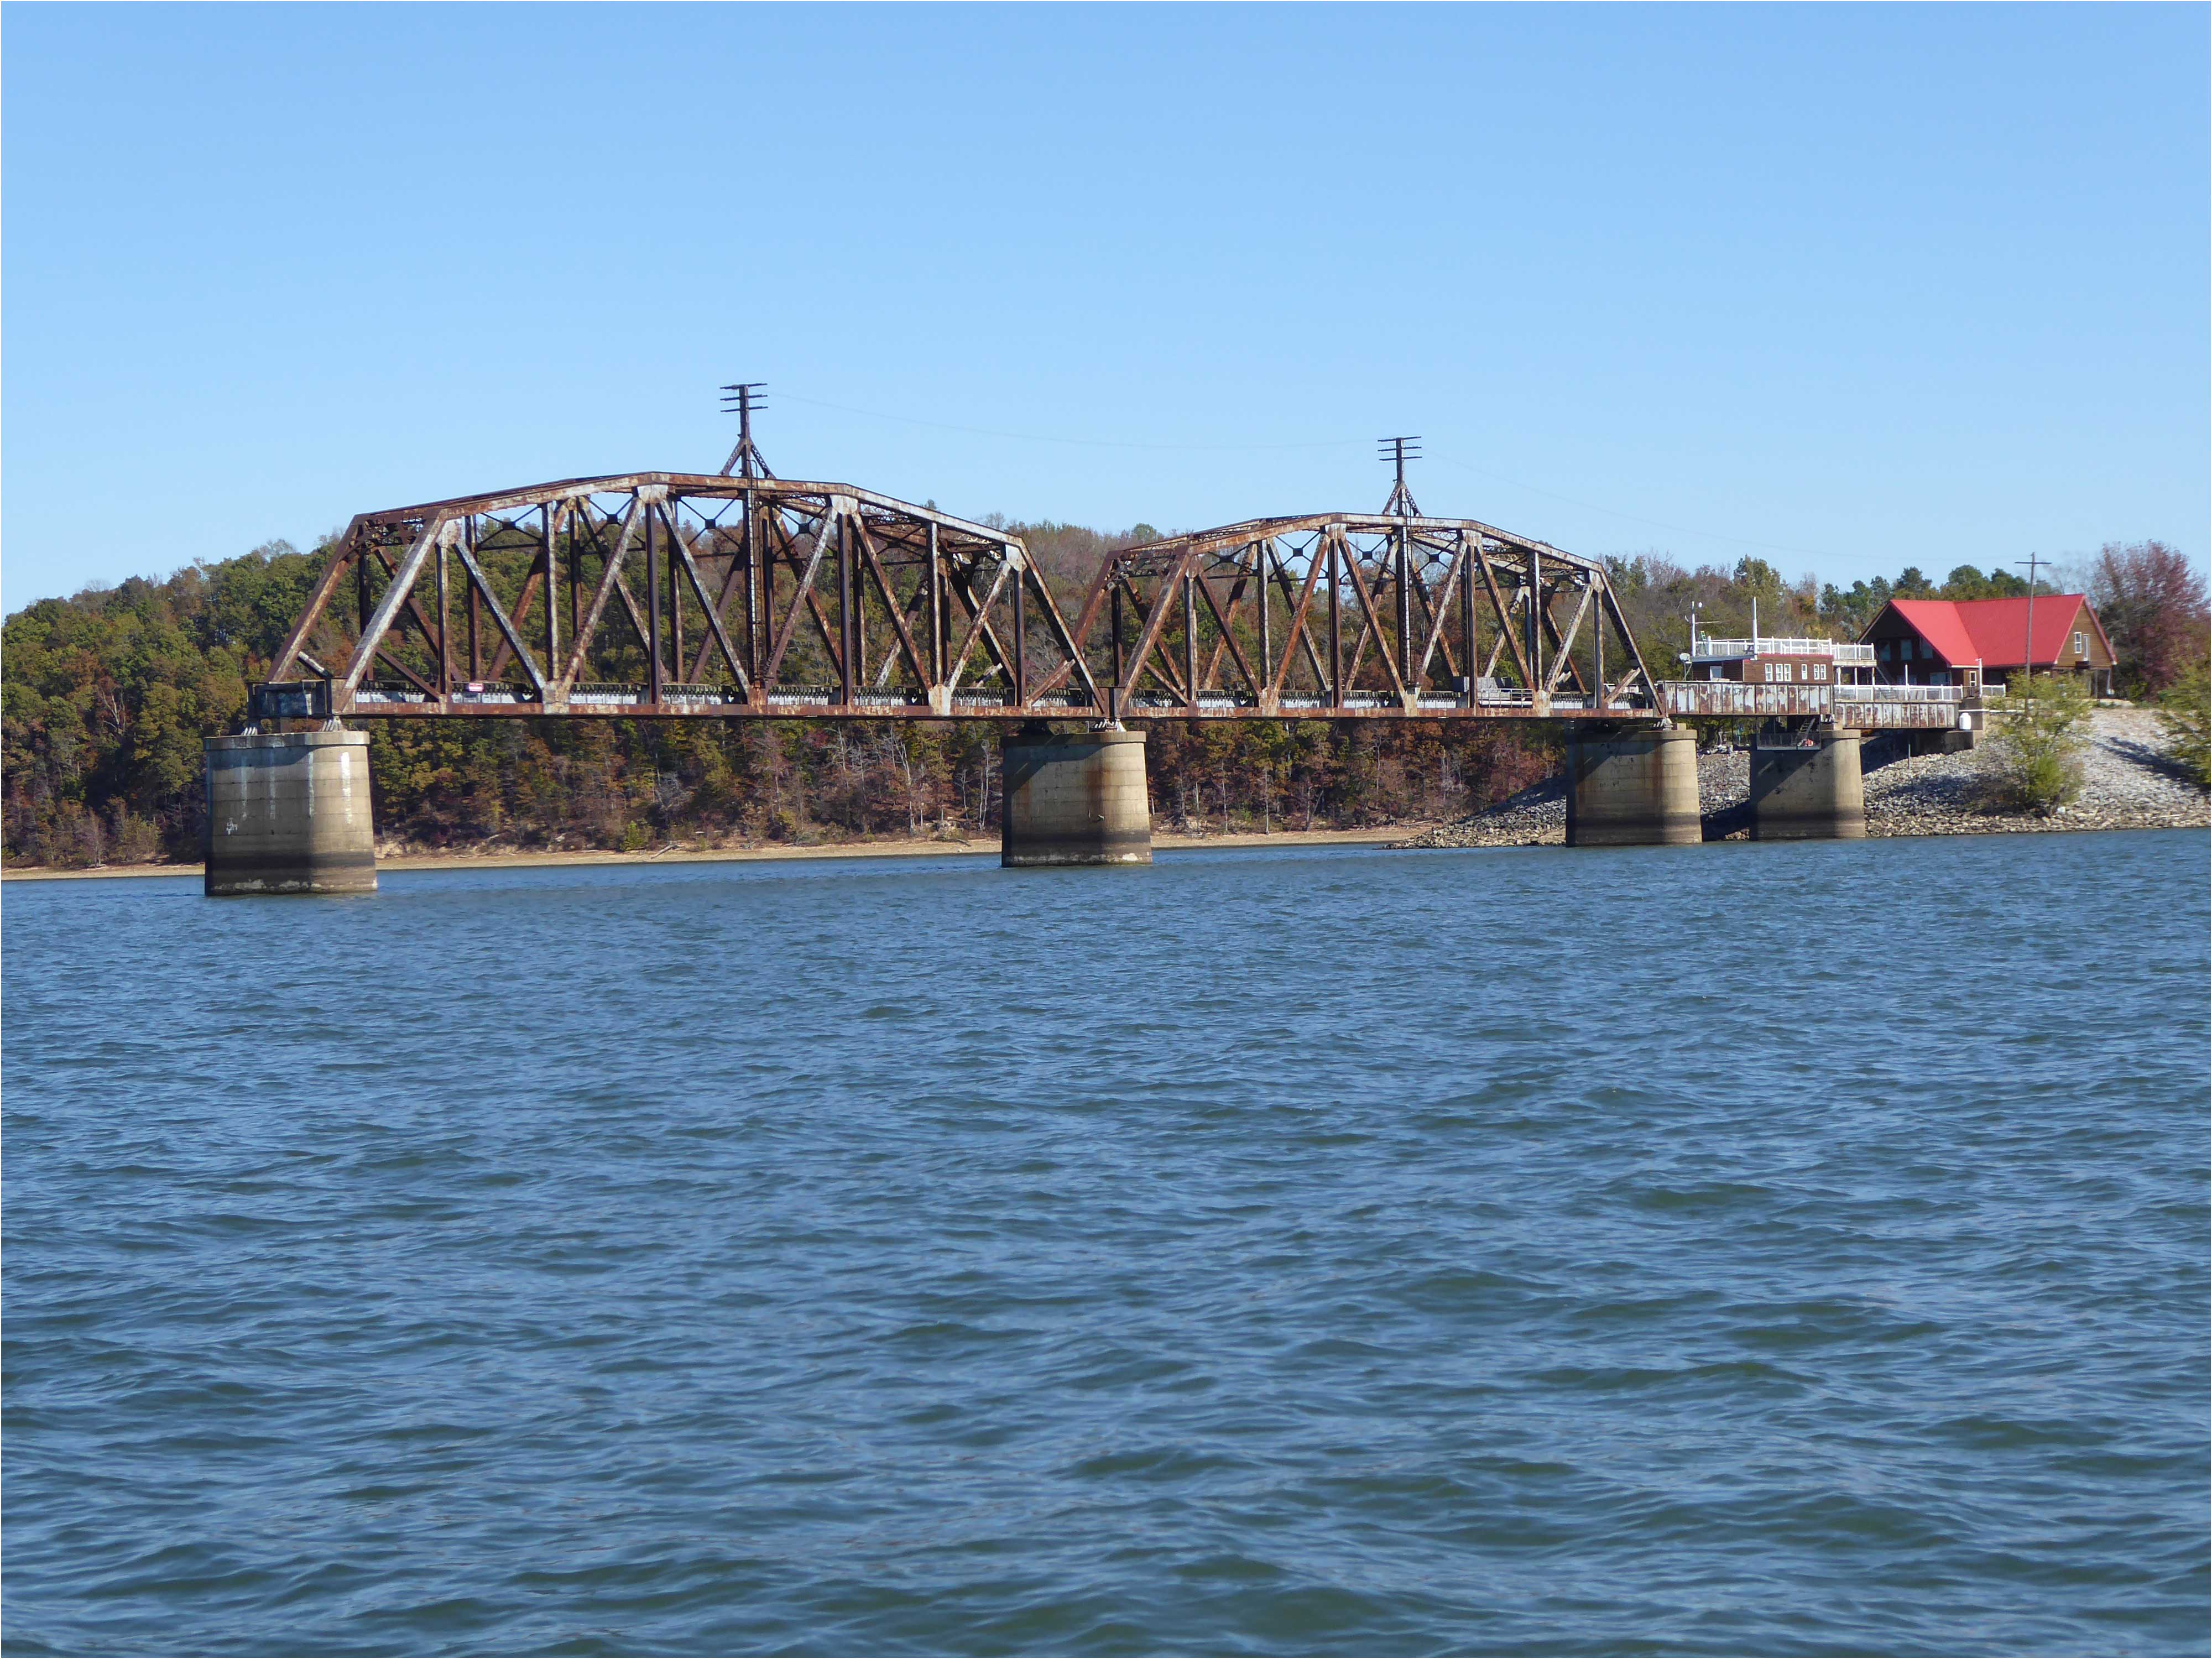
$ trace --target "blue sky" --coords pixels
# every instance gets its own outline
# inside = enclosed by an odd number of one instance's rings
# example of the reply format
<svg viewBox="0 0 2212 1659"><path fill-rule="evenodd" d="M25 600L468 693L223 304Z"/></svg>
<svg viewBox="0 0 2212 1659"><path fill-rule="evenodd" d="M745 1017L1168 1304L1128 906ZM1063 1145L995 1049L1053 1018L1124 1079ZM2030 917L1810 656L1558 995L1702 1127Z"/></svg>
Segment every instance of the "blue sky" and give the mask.
<svg viewBox="0 0 2212 1659"><path fill-rule="evenodd" d="M1154 9L70 7L9 6L0 66L1 604L319 535L358 510L564 476L648 467L714 471L732 441L714 387L740 377L771 385L762 447L783 476L842 479L962 512L1173 528L1383 501L1376 434L1422 434L1414 490L1427 512L1480 517L1591 554L1660 550L1692 564L1756 556L1828 580L2088 551L2105 540L2164 537L2203 562L2208 526L2208 12L2204 7Z"/></svg>

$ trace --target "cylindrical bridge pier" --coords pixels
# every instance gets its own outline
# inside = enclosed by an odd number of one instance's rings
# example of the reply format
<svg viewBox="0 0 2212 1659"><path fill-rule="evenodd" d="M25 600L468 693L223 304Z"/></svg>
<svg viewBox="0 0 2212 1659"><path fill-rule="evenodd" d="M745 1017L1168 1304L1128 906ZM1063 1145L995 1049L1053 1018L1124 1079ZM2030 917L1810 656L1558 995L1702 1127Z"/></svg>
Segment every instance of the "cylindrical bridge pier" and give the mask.
<svg viewBox="0 0 2212 1659"><path fill-rule="evenodd" d="M1637 730L1584 733L1577 729L1569 739L1567 844L1573 846L1687 845L1702 842L1696 736L1687 726L1665 726Z"/></svg>
<svg viewBox="0 0 2212 1659"><path fill-rule="evenodd" d="M1752 836L1756 841L1862 839L1867 835L1860 733L1856 730L1823 726L1807 741L1767 746L1755 744L1751 751Z"/></svg>
<svg viewBox="0 0 2212 1659"><path fill-rule="evenodd" d="M1008 737L1004 744L1003 867L1150 864L1152 854L1145 734L1140 731L1107 729L1068 735L1054 734L1048 727L1030 726Z"/></svg>
<svg viewBox="0 0 2212 1659"><path fill-rule="evenodd" d="M367 733L326 728L315 732L214 737L204 742L209 818L204 889L209 896L374 892L377 886Z"/></svg>

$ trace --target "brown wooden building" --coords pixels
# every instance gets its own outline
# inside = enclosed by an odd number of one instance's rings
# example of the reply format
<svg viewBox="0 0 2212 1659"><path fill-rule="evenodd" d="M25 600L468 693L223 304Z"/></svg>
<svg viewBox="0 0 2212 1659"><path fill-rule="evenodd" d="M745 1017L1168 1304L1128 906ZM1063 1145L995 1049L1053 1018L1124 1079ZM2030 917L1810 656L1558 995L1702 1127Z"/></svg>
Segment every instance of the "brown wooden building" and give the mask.
<svg viewBox="0 0 2212 1659"><path fill-rule="evenodd" d="M2027 598L1966 601L1895 599L1886 605L1862 635L1862 643L1874 647L1877 676L1885 684L1960 684L1976 676L1996 683L2027 667L2038 673L2064 672L2084 676L2094 695L2110 696L2114 656L2110 642L2085 595L2037 595L2033 602L2033 641L2028 639L2030 602Z"/></svg>

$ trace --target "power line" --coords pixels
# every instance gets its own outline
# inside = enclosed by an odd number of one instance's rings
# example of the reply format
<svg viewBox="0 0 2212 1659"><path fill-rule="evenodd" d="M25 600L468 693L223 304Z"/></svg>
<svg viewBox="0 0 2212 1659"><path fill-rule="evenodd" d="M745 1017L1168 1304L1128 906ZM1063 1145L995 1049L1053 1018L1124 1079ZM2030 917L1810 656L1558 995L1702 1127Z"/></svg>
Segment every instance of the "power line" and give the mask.
<svg viewBox="0 0 2212 1659"><path fill-rule="evenodd" d="M1768 543L1646 519L1582 501L1445 457L1438 457L1448 465L1587 511L1676 533L1824 561L1832 560L1834 556L1811 550Z"/></svg>
<svg viewBox="0 0 2212 1659"><path fill-rule="evenodd" d="M1015 441L1054 444L1071 447L1164 453L1263 453L1310 452L1352 447L1360 441L1344 439L1273 444L1204 444L1093 439L978 428L895 414L785 392L778 394L787 401L860 416L927 428ZM1600 507L1443 456L1434 458L1474 475L1589 512L1669 532L1835 563L1835 555L1794 546L1771 543L1661 521ZM1407 459L1419 459L1419 452L1408 451Z"/></svg>
<svg viewBox="0 0 2212 1659"><path fill-rule="evenodd" d="M778 394L789 401L865 417L936 429L1018 441L1048 443L1079 447L1167 452L1250 453L1273 451L1307 451L1352 447L1361 441L1346 439L1279 444L1205 444L1102 440L981 428L892 414L786 393Z"/></svg>

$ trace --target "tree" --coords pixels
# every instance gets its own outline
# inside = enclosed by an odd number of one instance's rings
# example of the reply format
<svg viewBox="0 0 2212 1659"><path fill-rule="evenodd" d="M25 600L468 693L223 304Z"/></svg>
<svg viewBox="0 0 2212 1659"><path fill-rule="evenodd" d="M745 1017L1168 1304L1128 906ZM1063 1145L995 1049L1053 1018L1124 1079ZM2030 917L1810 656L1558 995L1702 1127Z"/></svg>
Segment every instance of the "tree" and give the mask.
<svg viewBox="0 0 2212 1659"><path fill-rule="evenodd" d="M2212 791L2212 675L2202 657L2189 665L2160 700L2159 720L2167 757L2202 790Z"/></svg>
<svg viewBox="0 0 2212 1659"><path fill-rule="evenodd" d="M1610 555L1602 559L1608 584L1618 600L1644 592L1652 584L1652 564L1649 556Z"/></svg>
<svg viewBox="0 0 2212 1659"><path fill-rule="evenodd" d="M1989 804L2000 808L2048 816L2077 797L2082 784L2081 728L2089 712L2088 695L2077 677L2069 674L2025 675L2018 679L2000 717L2003 722L1990 743Z"/></svg>
<svg viewBox="0 0 2212 1659"><path fill-rule="evenodd" d="M2191 666L2205 661L2208 601L2206 583L2178 550L2155 539L2129 544L2106 543L2093 564L2088 594L2118 657L2116 678L2128 694L2157 696L2179 683Z"/></svg>
<svg viewBox="0 0 2212 1659"><path fill-rule="evenodd" d="M1819 617L1833 632L1855 639L1870 623L1893 594L1888 580L1877 576L1871 580L1856 580L1847 592L1830 584L1822 589L1819 602Z"/></svg>
<svg viewBox="0 0 2212 1659"><path fill-rule="evenodd" d="M1784 586L1779 574L1765 561L1747 556L1739 560L1734 570L1734 580L1751 596L1765 602L1779 597Z"/></svg>

